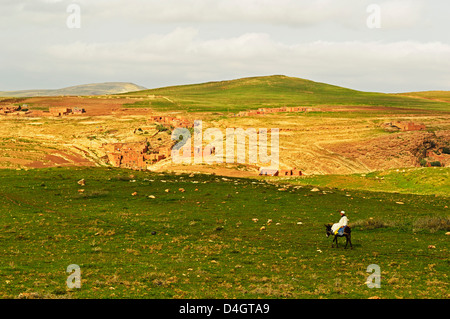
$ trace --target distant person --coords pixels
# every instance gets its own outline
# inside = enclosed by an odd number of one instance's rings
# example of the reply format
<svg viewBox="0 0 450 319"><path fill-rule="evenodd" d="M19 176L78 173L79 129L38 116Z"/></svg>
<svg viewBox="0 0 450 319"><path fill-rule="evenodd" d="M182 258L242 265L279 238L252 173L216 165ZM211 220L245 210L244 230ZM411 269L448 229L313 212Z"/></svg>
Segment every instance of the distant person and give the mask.
<svg viewBox="0 0 450 319"><path fill-rule="evenodd" d="M345 211L340 211L341 218L340 219L338 223L333 224L331 229L334 235L338 234L338 232L342 235L346 226L348 225L348 219L346 215Z"/></svg>

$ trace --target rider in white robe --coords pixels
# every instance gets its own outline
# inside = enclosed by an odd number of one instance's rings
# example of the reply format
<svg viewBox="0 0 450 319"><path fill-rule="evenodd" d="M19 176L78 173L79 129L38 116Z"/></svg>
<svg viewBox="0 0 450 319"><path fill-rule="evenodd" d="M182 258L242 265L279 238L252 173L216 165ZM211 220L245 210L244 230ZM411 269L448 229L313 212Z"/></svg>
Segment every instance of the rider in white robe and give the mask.
<svg viewBox="0 0 450 319"><path fill-rule="evenodd" d="M333 233L333 234L337 234L338 230L342 227L343 227L347 226L348 222L348 218L346 216L344 211L341 211L340 214L341 214L341 218L338 223L333 224L331 229Z"/></svg>

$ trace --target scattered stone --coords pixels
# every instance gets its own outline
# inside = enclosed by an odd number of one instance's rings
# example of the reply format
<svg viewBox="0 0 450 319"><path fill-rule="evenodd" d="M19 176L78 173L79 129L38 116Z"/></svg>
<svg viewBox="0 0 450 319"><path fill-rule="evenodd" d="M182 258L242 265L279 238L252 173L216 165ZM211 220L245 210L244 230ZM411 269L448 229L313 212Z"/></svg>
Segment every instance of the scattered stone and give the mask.
<svg viewBox="0 0 450 319"><path fill-rule="evenodd" d="M85 186L85 181L86 180L82 179L77 182L80 186Z"/></svg>
<svg viewBox="0 0 450 319"><path fill-rule="evenodd" d="M430 245L429 244L428 249L435 249L436 247L434 245Z"/></svg>
<svg viewBox="0 0 450 319"><path fill-rule="evenodd" d="M18 299L40 299L44 298L37 293L33 292L31 293L20 293L18 297Z"/></svg>
<svg viewBox="0 0 450 319"><path fill-rule="evenodd" d="M130 195L135 196L137 195L137 192L134 192Z"/></svg>
<svg viewBox="0 0 450 319"><path fill-rule="evenodd" d="M153 195L149 195L148 197L152 199L153 199L157 198Z"/></svg>
<svg viewBox="0 0 450 319"><path fill-rule="evenodd" d="M311 192L318 192L321 190L315 187L311 189Z"/></svg>
<svg viewBox="0 0 450 319"><path fill-rule="evenodd" d="M403 205L405 203L403 202L396 202L396 204Z"/></svg>
<svg viewBox="0 0 450 319"><path fill-rule="evenodd" d="M260 231L262 231L266 230L266 227L264 226L263 225L260 229Z"/></svg>

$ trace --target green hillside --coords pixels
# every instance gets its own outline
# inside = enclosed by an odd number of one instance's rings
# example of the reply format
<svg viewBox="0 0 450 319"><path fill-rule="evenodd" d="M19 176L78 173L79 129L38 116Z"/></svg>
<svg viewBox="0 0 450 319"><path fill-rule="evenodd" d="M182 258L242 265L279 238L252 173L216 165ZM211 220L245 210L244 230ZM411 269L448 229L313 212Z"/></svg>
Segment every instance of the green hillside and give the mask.
<svg viewBox="0 0 450 319"><path fill-rule="evenodd" d="M417 92L401 93L398 95L412 97L416 98L425 99L443 102L450 102L450 91L424 91L420 92Z"/></svg>
<svg viewBox="0 0 450 319"><path fill-rule="evenodd" d="M163 110L184 110L194 112L202 111L235 112L263 107L298 106L355 106L384 107L446 111L450 111L450 102L433 101L391 94L363 92L303 79L278 75L272 76L245 78L236 80L177 86L146 90L127 93L126 96L137 96L149 98L127 106L130 107L151 107ZM155 96L154 100L148 96Z"/></svg>

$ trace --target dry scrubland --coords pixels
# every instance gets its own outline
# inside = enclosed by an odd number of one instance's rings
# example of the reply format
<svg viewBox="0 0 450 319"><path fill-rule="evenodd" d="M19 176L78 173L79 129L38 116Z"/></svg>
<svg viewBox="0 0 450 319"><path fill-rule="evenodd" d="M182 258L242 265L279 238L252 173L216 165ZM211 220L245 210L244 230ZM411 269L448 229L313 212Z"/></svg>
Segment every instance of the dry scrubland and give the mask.
<svg viewBox="0 0 450 319"><path fill-rule="evenodd" d="M181 116L192 120L203 120L204 129L217 126L224 134L226 128L280 128L280 160L282 169L299 168L307 175L318 174L350 174L419 166L424 143L433 140L441 147L450 144L450 105L447 101L448 92L424 92L395 95L361 92L300 79L281 76L271 76L156 89L109 96L73 97L51 97L4 99L0 104L27 104L33 113L27 118L0 116L0 148L3 154L0 158L0 167L18 168L66 165L107 165L102 147L103 143L138 141L148 141L152 145L160 145L169 141L169 134L162 132L157 135L156 126L147 120L151 114ZM169 160L155 166L155 170L175 170L212 172L245 176L256 174L261 162L254 165L223 165L213 168L172 165ZM282 106L307 106L312 112L280 113L242 117L235 117L236 112L263 107L277 107ZM56 118L49 117L45 111L51 106L84 107L87 112L84 117L71 116ZM422 123L426 126L426 131L394 132L386 130L382 124L395 121Z"/></svg>
<svg viewBox="0 0 450 319"><path fill-rule="evenodd" d="M318 111L298 114L284 113L260 116L239 118L223 115L186 115L193 119L203 119L203 128L218 127L224 134L227 127L242 128L274 128L279 128L281 168L299 168L307 175L318 174L341 174L364 173L388 169L420 166L418 151L426 140L437 139L444 143L449 140L450 118L445 115L391 115L343 112L322 112ZM0 168L30 168L73 165L80 166L95 166L108 164L102 147L104 143L147 141L152 145L162 145L170 142L170 131L158 132L155 124L147 120L152 111L147 111L146 114L127 114L53 118L49 117L29 118L20 118L0 117L0 140ZM381 124L395 120L408 121L419 121L427 126L427 131L397 132L391 133L382 129ZM173 165L168 160L158 166L160 170L195 170L196 167ZM242 175L246 171L257 172L257 167L264 163L241 167ZM203 164L202 170L208 170ZM234 168L238 165L227 165Z"/></svg>
<svg viewBox="0 0 450 319"><path fill-rule="evenodd" d="M427 139L435 135L443 136L443 140L449 141L450 123L450 118L446 116L439 118L431 115L418 117L413 115L402 116L361 114L357 116L344 112L340 114L321 112L311 112L313 113L295 115L289 114L262 116L251 118L230 118L216 122L218 127L267 128L280 128L280 160L282 168L300 168L306 175L317 174L341 174L364 173L378 170L420 166L415 150ZM419 121L427 126L434 133L422 132L406 132L388 133L382 129L381 124L392 121L394 119L400 119L404 121Z"/></svg>

